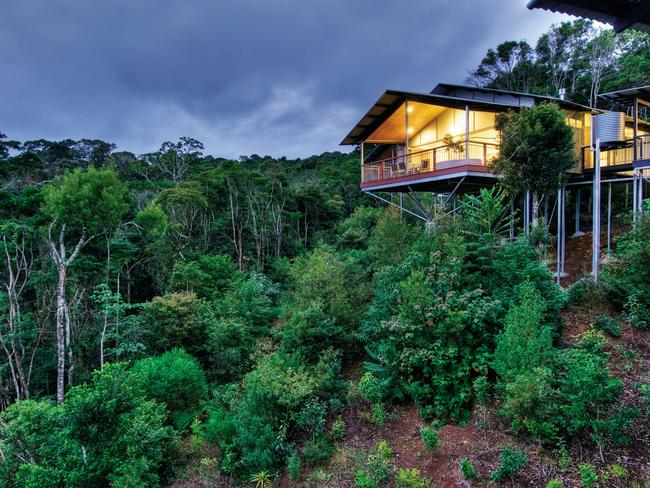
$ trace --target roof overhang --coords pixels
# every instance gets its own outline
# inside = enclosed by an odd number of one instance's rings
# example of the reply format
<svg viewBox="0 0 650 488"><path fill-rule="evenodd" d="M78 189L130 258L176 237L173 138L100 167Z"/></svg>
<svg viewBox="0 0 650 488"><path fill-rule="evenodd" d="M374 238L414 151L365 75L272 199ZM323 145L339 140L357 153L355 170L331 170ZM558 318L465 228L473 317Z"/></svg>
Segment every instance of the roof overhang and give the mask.
<svg viewBox="0 0 650 488"><path fill-rule="evenodd" d="M530 0L526 6L530 9L538 8L590 19L612 25L616 33L628 29L633 29L650 33L650 1L646 0L565 0L561 1L553 0Z"/></svg>
<svg viewBox="0 0 650 488"><path fill-rule="evenodd" d="M645 100L650 101L650 85L645 86L636 87L615 91L602 94L598 95L602 98L612 101L621 102L632 101L636 98Z"/></svg>
<svg viewBox="0 0 650 488"><path fill-rule="evenodd" d="M342 141L340 145L353 145L362 143L385 121L407 102L414 102L450 108L463 109L467 107L476 110L499 112L535 105L535 103L550 102L556 103L563 108L571 110L592 110L587 107L571 102L550 97L485 88L463 87L459 85L438 85L450 87L462 88L466 90L453 92L455 96L445 95L433 92L428 94L393 90L387 90L374 104ZM492 97L475 95L479 93L497 95Z"/></svg>

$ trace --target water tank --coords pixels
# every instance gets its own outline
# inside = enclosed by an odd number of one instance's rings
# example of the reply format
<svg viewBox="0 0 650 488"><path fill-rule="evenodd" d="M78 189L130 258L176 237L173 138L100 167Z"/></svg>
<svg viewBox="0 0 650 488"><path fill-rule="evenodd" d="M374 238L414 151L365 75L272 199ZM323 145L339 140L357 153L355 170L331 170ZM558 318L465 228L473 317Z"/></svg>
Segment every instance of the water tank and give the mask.
<svg viewBox="0 0 650 488"><path fill-rule="evenodd" d="M625 145L625 116L623 112L607 112L592 116L592 138L594 144L599 138L601 147L613 147Z"/></svg>

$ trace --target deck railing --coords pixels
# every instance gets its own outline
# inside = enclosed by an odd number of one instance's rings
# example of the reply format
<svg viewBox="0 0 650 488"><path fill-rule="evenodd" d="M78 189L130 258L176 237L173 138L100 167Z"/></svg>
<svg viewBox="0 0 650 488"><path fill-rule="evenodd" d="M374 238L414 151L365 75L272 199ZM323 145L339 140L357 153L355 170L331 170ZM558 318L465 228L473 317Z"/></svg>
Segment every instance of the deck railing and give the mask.
<svg viewBox="0 0 650 488"><path fill-rule="evenodd" d="M466 158L465 151L465 144L463 143L457 147L443 146L432 149L386 159L364 163L362 167L362 182L365 183L421 174L468 164L484 166L498 154L498 146L492 143L469 141L468 146L468 153Z"/></svg>
<svg viewBox="0 0 650 488"><path fill-rule="evenodd" d="M605 167L629 164L635 162L634 147L636 145L636 161L650 159L650 134L646 135L637 136L636 140L627 140L628 146L616 149L601 151L601 167ZM584 147L582 152L584 165L584 169L593 169L594 164L593 153L588 147Z"/></svg>

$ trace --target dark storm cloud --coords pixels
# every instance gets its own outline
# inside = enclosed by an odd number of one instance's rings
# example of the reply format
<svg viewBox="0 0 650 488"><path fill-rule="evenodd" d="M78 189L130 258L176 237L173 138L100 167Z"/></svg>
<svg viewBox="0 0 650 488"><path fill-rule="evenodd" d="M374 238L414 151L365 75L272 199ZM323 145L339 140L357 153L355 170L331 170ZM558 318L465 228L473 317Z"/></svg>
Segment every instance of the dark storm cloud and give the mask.
<svg viewBox="0 0 650 488"><path fill-rule="evenodd" d="M109 1L67 0L25 0L4 4L1 15L0 42L4 49L0 77L0 131L20 140L43 137L51 139L93 137L115 142L122 149L138 153L156 149L162 141L186 135L201 139L212 154L229 156L251 153L296 156L332 150L368 107L387 88L427 91L438 81L462 82L468 69L478 64L486 49L505 39L535 38L560 16L525 9L525 0L373 0L117 0Z"/></svg>

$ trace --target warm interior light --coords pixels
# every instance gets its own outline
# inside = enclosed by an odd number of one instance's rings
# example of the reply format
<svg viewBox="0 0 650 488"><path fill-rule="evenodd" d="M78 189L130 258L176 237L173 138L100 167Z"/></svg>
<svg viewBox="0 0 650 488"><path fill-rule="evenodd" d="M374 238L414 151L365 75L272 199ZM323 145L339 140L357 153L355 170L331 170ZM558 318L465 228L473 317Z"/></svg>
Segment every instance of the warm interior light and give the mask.
<svg viewBox="0 0 650 488"><path fill-rule="evenodd" d="M413 111L414 107L412 106L408 106L407 108L407 112L410 113Z"/></svg>
<svg viewBox="0 0 650 488"><path fill-rule="evenodd" d="M409 127L408 130L409 135L411 133L413 133L414 129L413 127Z"/></svg>

